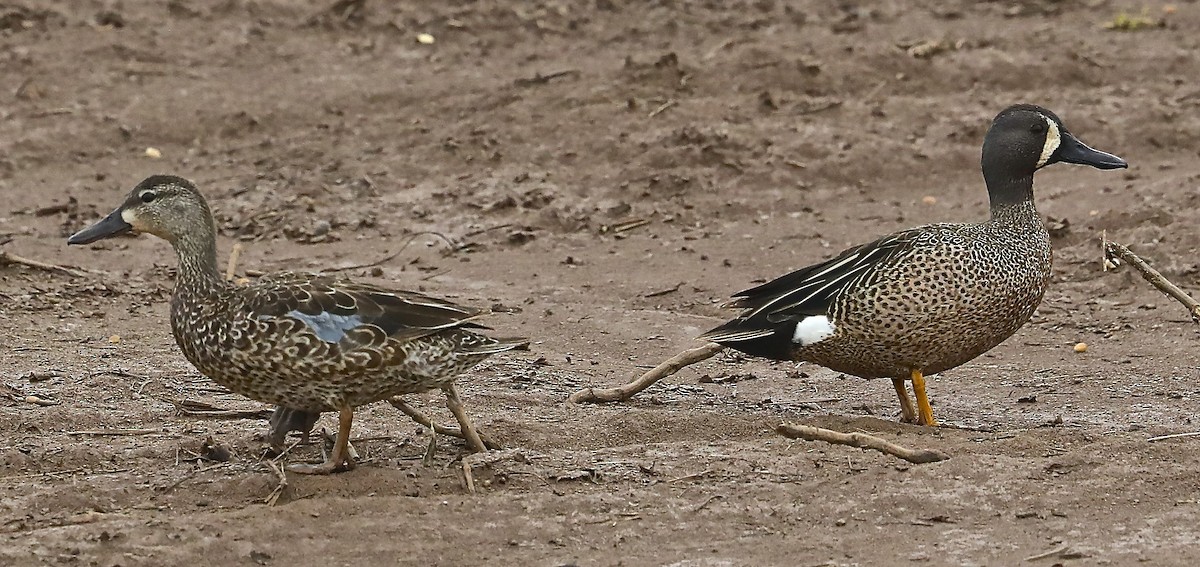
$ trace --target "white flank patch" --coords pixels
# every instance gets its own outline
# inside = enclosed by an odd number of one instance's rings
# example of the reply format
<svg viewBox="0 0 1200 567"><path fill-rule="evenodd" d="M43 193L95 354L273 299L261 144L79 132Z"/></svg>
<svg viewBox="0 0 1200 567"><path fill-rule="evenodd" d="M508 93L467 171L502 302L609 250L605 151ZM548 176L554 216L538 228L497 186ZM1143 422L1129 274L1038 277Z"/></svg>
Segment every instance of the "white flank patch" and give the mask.
<svg viewBox="0 0 1200 567"><path fill-rule="evenodd" d="M1040 157L1037 163L1037 168L1043 167L1058 148L1061 142L1061 137L1059 129L1056 123L1049 118L1042 116L1048 124L1048 129L1046 133L1046 137Z"/></svg>
<svg viewBox="0 0 1200 567"><path fill-rule="evenodd" d="M137 222L137 215L131 209L126 209L121 211L121 217L124 222L132 226Z"/></svg>
<svg viewBox="0 0 1200 567"><path fill-rule="evenodd" d="M831 336L835 332L835 327L826 316L810 316L800 321L796 326L793 338L793 342L805 346L811 345Z"/></svg>

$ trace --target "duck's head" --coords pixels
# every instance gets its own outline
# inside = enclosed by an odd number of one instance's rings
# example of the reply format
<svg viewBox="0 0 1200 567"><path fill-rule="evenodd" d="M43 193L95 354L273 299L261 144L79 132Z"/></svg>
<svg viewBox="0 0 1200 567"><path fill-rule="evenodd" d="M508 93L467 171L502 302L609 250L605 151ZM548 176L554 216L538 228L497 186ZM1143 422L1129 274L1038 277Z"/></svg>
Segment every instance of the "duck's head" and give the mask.
<svg viewBox="0 0 1200 567"><path fill-rule="evenodd" d="M173 243L177 242L181 235L200 232L211 235L211 213L205 201L190 181L176 176L156 175L144 180L128 193L123 203L102 220L76 233L69 238L68 244L86 244L131 231L150 233Z"/></svg>
<svg viewBox="0 0 1200 567"><path fill-rule="evenodd" d="M1127 163L1117 156L1091 148L1069 132L1057 115L1047 109L1031 104L1018 104L1005 109L995 117L984 139L982 158L982 164L986 174L991 171L1013 177L1029 177L1037 170L1054 163L1061 162L1088 165L1100 169L1127 168Z"/></svg>
<svg viewBox="0 0 1200 567"><path fill-rule="evenodd" d="M1061 162L1088 165L1100 169L1127 168L1127 163L1119 157L1090 147L1071 134L1054 113L1039 106L1028 104L1018 104L1005 109L996 116L984 139L981 164L993 210L1015 204L1031 202L1033 198L1033 176L1036 171L1050 164Z"/></svg>

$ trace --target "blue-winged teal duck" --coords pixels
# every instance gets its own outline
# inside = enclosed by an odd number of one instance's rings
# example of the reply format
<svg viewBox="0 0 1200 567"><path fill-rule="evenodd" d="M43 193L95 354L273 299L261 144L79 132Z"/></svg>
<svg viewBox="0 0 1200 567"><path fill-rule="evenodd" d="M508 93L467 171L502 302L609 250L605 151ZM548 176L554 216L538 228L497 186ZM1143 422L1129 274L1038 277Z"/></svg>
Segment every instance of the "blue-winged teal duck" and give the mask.
<svg viewBox="0 0 1200 567"><path fill-rule="evenodd" d="M316 412L339 411L339 429L331 456L321 465L291 465L290 471L321 474L353 468L354 463L347 449L354 407L394 396L440 388L446 392L449 407L476 449L483 446L468 419L453 385L456 376L491 355L526 345L525 339L495 339L476 332L482 327L472 321L482 312L418 293L386 289L335 277L287 272L267 276L241 287L226 282L218 273L214 222L209 207L191 182L175 176L153 176L138 184L119 207L102 220L70 237L69 244L85 244L132 230L152 234L170 242L178 255L179 267L170 312L173 335L186 358L203 374L234 392L281 407L271 424L277 429L311 427Z"/></svg>
<svg viewBox="0 0 1200 567"><path fill-rule="evenodd" d="M741 315L700 337L749 354L777 360L807 361L862 378L891 378L906 422L936 425L926 393L924 376L954 368L995 347L1028 321L1041 300L1051 275L1050 238L1034 205L1033 178L1038 169L1057 162L1082 164L1101 169L1127 168L1122 158L1090 148L1068 132L1059 117L1042 107L1024 104L1005 109L994 120L984 138L981 163L990 201L990 219L980 223L940 223L905 230L850 249L829 260L796 271L759 286L736 294L728 305L746 310ZM906 379L911 379L917 400L917 413L905 389Z"/></svg>

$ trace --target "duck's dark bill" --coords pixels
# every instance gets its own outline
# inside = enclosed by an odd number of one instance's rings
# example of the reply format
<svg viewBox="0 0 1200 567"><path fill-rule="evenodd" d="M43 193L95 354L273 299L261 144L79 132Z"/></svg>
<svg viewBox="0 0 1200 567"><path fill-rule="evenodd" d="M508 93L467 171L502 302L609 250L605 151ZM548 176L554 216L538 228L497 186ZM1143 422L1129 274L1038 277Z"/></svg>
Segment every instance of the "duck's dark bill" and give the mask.
<svg viewBox="0 0 1200 567"><path fill-rule="evenodd" d="M93 225L78 232L71 236L68 240L68 244L87 244L131 230L132 226L125 222L122 217L120 208L111 213L103 219Z"/></svg>
<svg viewBox="0 0 1200 567"><path fill-rule="evenodd" d="M1076 164L1088 165L1100 169L1128 168L1127 162L1120 157L1091 148L1070 134L1064 136L1059 151L1059 159L1064 162Z"/></svg>

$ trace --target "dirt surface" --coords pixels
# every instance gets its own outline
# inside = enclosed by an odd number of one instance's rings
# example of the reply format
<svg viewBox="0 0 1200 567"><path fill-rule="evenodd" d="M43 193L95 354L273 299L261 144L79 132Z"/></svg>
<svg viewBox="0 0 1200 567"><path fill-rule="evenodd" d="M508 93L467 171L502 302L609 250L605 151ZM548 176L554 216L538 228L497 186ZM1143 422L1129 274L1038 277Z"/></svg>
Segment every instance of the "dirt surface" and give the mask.
<svg viewBox="0 0 1200 567"><path fill-rule="evenodd" d="M0 3L0 245L7 253L95 270L85 277L0 265L0 380L0 565L689 565L1191 565L1200 560L1200 439L1147 442L1152 436L1196 429L1198 332L1183 310L1128 271L1102 272L1099 233L1127 244L1188 290L1199 289L1200 4L1088 2L625 2L340 2L341 6L280 0L188 2L14 1ZM175 261L168 244L147 236L67 249L65 236L111 210L130 187L153 172L194 178L216 210L222 254L241 241L240 271L337 268L380 262L348 274L497 310L487 321L500 334L532 337L532 351L495 357L458 381L477 424L508 447L474 467L479 495L465 493L460 442L441 437L432 463L421 463L429 435L385 403L361 408L353 432L363 465L349 473L320 478L289 476L276 506L266 505L278 478L261 459L266 420L181 416L174 402L191 400L244 411L266 407L217 388L186 363L170 337L167 312ZM933 221L982 219L988 211L978 161L981 138L994 113L1014 102L1038 102L1056 111L1084 142L1127 158L1132 168L1114 173L1060 164L1038 174L1037 203L1055 232L1055 280L1033 321L1002 346L929 382L941 429L901 425L892 388L822 369L725 356L690 367L628 403L584 407L565 401L578 388L619 384L694 343L693 337L729 316L718 304L731 293L893 230ZM859 449L786 440L771 431L781 420L871 432L902 444L948 452L948 461L918 466ZM1106 30L1123 10L1165 23L1134 31ZM454 423L437 394L412 398L446 424ZM293 449L294 461L321 458L315 442Z"/></svg>

